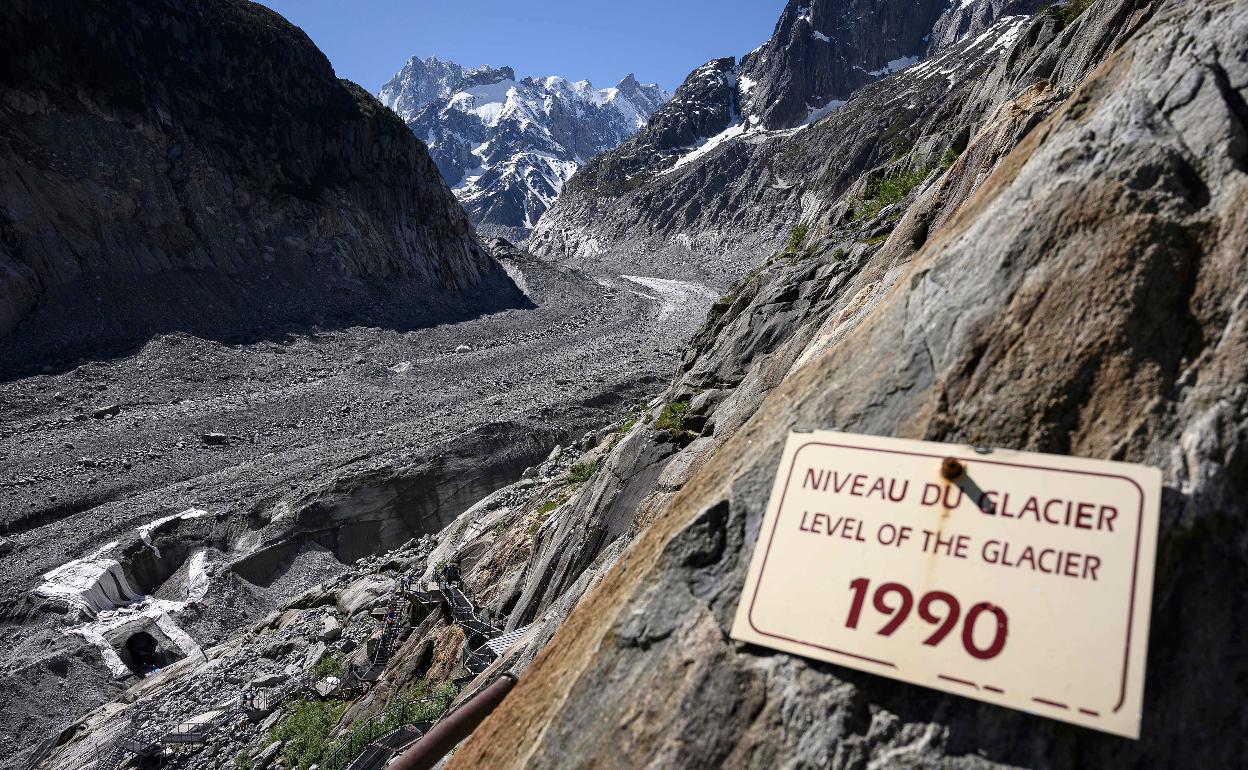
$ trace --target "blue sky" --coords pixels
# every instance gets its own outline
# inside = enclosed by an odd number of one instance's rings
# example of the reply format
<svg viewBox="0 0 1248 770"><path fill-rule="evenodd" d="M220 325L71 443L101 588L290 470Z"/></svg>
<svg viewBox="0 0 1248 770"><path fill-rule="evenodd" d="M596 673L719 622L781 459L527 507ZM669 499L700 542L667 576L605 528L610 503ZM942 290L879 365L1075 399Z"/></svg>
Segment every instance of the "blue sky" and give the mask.
<svg viewBox="0 0 1248 770"><path fill-rule="evenodd" d="M656 82L672 91L692 69L714 57L745 54L768 38L786 2L778 0L260 0L303 29L332 62L339 77L350 78L374 93L413 55L434 55L468 66L513 65L518 75L561 75L575 80L588 79L601 88L613 85L631 71L643 82Z"/></svg>

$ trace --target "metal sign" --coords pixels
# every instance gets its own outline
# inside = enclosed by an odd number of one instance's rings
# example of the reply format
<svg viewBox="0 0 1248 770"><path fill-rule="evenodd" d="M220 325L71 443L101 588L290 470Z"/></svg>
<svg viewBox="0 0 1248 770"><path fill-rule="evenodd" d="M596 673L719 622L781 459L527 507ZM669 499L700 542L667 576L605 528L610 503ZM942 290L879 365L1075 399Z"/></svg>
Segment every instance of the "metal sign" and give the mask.
<svg viewBox="0 0 1248 770"><path fill-rule="evenodd" d="M782 458L733 627L734 638L1133 738L1139 735L1161 485L1161 471L1139 465L1001 450L981 452L972 447L829 432L791 434Z"/></svg>

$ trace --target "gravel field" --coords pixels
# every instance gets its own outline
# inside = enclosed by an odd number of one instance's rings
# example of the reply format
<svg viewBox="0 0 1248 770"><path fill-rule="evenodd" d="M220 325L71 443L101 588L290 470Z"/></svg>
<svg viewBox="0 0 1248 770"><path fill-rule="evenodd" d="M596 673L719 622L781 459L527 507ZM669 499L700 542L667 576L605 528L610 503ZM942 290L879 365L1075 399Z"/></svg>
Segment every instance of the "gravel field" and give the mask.
<svg viewBox="0 0 1248 770"><path fill-rule="evenodd" d="M217 643L239 626L336 572L334 553L347 562L395 546L393 540L436 530L481 496L517 478L525 466L538 464L554 446L601 427L659 391L679 363L687 339L704 317L714 291L700 286L647 285L617 277L586 275L510 250L502 261L537 306L406 333L376 328L309 330L254 344L229 345L181 334L158 336L130 355L0 384L0 518L9 550L0 561L4 608L0 653L5 692L47 695L10 700L0 717L0 731L25 736L68 721L121 691L125 683L112 681L84 640L72 634L75 618L50 612L31 597L43 574L115 540L129 545L122 561L132 582L154 575L135 591L156 594L186 560L188 544L155 560L135 535L140 526L196 508L212 515L163 525L187 543L210 543L217 558L241 576L234 606L211 622L185 620L197 644ZM421 515L384 543L373 534L334 540L328 548L280 550L254 564L246 560L304 525L279 526L291 512L314 508L345 485L364 496L395 482L421 489ZM409 516L411 494L402 492L382 505L392 517ZM420 473L454 455L457 469L429 480ZM74 676L57 676L48 658L71 660ZM32 743L22 736L9 749Z"/></svg>

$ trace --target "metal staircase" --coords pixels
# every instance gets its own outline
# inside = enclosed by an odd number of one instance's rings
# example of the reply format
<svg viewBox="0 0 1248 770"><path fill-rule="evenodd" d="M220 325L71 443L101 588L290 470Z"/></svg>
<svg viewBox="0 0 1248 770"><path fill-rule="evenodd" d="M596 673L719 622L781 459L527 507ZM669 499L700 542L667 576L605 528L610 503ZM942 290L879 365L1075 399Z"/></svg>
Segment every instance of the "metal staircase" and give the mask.
<svg viewBox="0 0 1248 770"><path fill-rule="evenodd" d="M414 721L428 714L427 704L442 702L440 698L431 696L412 701L403 701L389 706L379 714L356 726L343 737L320 765L321 770L377 770L384 767L389 760L419 738L432 727L433 721Z"/></svg>
<svg viewBox="0 0 1248 770"><path fill-rule="evenodd" d="M275 709L287 700L302 692L309 690L315 683L315 676L308 671L300 675L289 679L278 687L262 690L254 690L247 694L241 702L244 708L250 711L263 712L271 711Z"/></svg>
<svg viewBox="0 0 1248 770"><path fill-rule="evenodd" d="M359 676L362 681L375 682L381 675L387 666L397 643L407 629L406 617L408 608L407 591L407 580L405 576L399 585L391 595L388 602L381 636L375 649L369 667Z"/></svg>
<svg viewBox="0 0 1248 770"><path fill-rule="evenodd" d="M479 616L475 607L464 591L462 582L449 570L444 570L439 581L440 592L449 609L455 623L464 629L466 637L464 648L464 667L471 676L466 679L474 677L482 672L500 656L490 646L488 642L503 635L503 631Z"/></svg>

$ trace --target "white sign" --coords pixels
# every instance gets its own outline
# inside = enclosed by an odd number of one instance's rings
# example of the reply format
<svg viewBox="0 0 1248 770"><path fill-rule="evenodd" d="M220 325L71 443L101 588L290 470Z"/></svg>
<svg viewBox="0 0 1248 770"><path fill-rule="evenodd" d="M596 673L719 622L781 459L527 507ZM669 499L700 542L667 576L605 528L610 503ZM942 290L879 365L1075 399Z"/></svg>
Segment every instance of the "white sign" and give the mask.
<svg viewBox="0 0 1248 770"><path fill-rule="evenodd" d="M1161 485L1161 471L1139 465L1001 450L983 452L964 446L826 432L791 434L776 478L733 628L734 638L1121 735L1139 738Z"/></svg>

